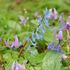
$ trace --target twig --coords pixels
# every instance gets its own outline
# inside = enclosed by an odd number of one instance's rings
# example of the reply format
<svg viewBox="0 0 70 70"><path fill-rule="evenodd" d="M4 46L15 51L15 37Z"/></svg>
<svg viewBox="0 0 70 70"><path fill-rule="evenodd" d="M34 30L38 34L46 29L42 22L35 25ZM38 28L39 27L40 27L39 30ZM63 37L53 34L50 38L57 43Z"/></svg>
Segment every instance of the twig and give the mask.
<svg viewBox="0 0 70 70"><path fill-rule="evenodd" d="M20 49L18 57L20 57L22 52L23 50L24 52L24 49L27 43L27 40L21 49Z"/></svg>

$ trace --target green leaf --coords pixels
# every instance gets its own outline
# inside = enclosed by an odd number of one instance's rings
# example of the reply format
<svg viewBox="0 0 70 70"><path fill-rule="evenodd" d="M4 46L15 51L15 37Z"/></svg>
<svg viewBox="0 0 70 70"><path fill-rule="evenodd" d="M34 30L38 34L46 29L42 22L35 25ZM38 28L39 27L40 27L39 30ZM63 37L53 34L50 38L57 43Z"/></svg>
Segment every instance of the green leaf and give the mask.
<svg viewBox="0 0 70 70"><path fill-rule="evenodd" d="M56 52L50 51L52 52L48 52L45 56L43 60L42 69L43 70L61 70L62 63L61 65L60 60L61 62L60 58L60 54Z"/></svg>
<svg viewBox="0 0 70 70"><path fill-rule="evenodd" d="M70 66L66 66L68 67L63 67L63 69L61 70L70 70Z"/></svg>

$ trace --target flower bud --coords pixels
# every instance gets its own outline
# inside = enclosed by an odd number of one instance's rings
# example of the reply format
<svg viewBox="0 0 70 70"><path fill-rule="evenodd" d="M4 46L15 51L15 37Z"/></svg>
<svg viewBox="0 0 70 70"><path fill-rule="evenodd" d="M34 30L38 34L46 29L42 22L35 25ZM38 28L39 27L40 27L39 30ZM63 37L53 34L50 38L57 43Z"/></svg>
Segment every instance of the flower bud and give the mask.
<svg viewBox="0 0 70 70"><path fill-rule="evenodd" d="M58 40L62 40L63 38L63 33L61 29L58 33L57 38Z"/></svg>

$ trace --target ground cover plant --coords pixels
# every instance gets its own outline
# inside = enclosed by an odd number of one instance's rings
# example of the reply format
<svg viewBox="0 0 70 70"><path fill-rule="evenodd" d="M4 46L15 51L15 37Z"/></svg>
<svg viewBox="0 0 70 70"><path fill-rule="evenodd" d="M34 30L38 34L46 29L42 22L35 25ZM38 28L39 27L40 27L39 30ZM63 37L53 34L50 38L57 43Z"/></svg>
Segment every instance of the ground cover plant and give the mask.
<svg viewBox="0 0 70 70"><path fill-rule="evenodd" d="M48 0L4 0L0 0L0 70L70 70L70 8L70 1L68 0L52 0L54 1Z"/></svg>

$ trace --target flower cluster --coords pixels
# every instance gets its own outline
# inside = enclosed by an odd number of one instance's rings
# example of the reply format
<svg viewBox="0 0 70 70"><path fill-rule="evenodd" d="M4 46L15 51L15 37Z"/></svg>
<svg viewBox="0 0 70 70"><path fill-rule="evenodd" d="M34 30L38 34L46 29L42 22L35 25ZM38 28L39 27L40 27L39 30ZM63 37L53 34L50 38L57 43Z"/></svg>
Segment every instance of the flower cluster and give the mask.
<svg viewBox="0 0 70 70"><path fill-rule="evenodd" d="M55 8L53 9L49 9L49 12L46 8L45 13L45 18L52 19L56 20L58 18L58 14Z"/></svg>
<svg viewBox="0 0 70 70"><path fill-rule="evenodd" d="M68 16L66 23L63 18L63 13L62 13L59 18L60 22L61 20L63 30L69 30L70 32L70 16Z"/></svg>
<svg viewBox="0 0 70 70"><path fill-rule="evenodd" d="M39 16L37 12L36 14L34 15L38 17L36 18L38 23L38 26L34 29L36 30L33 30L31 34L28 38L27 43L29 43L28 47L29 46L28 48L32 46L31 45L35 47L37 46L37 39L39 41L44 39L44 36L43 36L46 31L48 31L45 29L50 27L49 23L49 19L50 21L58 19L58 14L55 8L53 9L48 9L50 10L46 9L44 12L43 18L40 14ZM51 50L62 53L63 55L64 53L63 51L62 51L60 42L63 41L63 31L67 31L68 34L67 37L68 46L70 46L70 38L69 34L70 28L70 17L69 15L65 23L64 19L63 16L64 16L63 13L62 13L59 18L59 21L62 23L61 26L57 32L55 29L54 34L55 39L59 41L59 42L56 46L55 43L49 43L47 47L48 50ZM5 43L6 47L11 48L15 48L13 47L18 48L19 48L19 40L17 36L15 36L14 39L14 41L10 44L8 41L4 40L4 45ZM12 65L12 70L25 70L25 66L23 63L22 65L17 62L14 62ZM27 22L29 18L26 18L22 16L19 16L19 17L21 24L25 25ZM69 58L65 55L62 56L62 60L63 59ZM0 40L1 42L1 37Z"/></svg>
<svg viewBox="0 0 70 70"><path fill-rule="evenodd" d="M49 50L53 50L57 52L63 53L62 49L61 51L61 46L60 45L56 46L55 47L54 43L51 43L50 45L49 43L47 49Z"/></svg>

